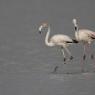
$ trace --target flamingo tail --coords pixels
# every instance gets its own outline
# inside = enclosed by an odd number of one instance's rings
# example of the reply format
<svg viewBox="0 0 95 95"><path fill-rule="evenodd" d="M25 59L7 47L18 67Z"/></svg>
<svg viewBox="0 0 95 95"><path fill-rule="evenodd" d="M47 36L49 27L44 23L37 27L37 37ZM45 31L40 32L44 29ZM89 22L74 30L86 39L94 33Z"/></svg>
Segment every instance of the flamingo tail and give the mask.
<svg viewBox="0 0 95 95"><path fill-rule="evenodd" d="M94 39L95 39L95 33L93 33L95 32L91 33L91 38Z"/></svg>

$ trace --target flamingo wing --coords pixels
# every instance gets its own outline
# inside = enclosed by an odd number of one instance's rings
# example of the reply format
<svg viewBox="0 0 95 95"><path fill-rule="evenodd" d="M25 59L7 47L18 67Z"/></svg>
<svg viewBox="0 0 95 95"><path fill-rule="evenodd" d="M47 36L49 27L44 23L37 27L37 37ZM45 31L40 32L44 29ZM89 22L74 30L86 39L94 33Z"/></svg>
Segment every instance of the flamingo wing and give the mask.
<svg viewBox="0 0 95 95"><path fill-rule="evenodd" d="M59 35L55 35L49 40L55 43L72 43L73 41L70 37L66 35L58 34Z"/></svg>
<svg viewBox="0 0 95 95"><path fill-rule="evenodd" d="M92 32L90 35L91 38L94 39L95 39L95 32Z"/></svg>

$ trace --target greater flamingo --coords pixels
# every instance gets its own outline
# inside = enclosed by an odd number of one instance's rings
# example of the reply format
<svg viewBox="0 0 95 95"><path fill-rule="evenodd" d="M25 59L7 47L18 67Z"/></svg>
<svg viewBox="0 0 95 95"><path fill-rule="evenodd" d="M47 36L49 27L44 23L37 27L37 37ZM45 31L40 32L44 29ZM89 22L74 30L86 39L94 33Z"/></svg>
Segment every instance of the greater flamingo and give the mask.
<svg viewBox="0 0 95 95"><path fill-rule="evenodd" d="M83 60L83 62L86 58L86 52L88 45L90 50L90 46L92 42L95 38L95 32L92 31L87 29L79 29L77 22L77 20L75 19L73 19L74 28L75 32L75 37L77 41L83 43L84 47ZM91 53L91 59L95 58L94 57L93 53L92 55Z"/></svg>
<svg viewBox="0 0 95 95"><path fill-rule="evenodd" d="M73 43L77 43L79 42L75 40L70 38L69 36L63 34L59 34L55 35L50 38L49 39L50 33L50 25L47 24L49 23L42 23L40 27L39 28L39 34L40 32L41 34L42 30L47 29L47 31L45 39L45 43L46 45L51 47L56 46L60 46L61 48L62 53L64 58L64 62L66 62L66 57L64 52L64 48L65 50L70 57L70 60L74 59L73 58L73 56L72 56L70 51L69 51L67 47L71 44ZM58 67L57 65L54 70L55 72Z"/></svg>

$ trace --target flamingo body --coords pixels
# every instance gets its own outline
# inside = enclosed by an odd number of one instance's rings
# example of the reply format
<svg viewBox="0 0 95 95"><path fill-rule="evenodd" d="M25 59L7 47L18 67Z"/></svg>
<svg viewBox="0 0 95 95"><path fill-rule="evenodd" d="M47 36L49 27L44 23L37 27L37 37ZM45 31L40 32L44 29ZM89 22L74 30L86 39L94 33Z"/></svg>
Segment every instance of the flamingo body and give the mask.
<svg viewBox="0 0 95 95"><path fill-rule="evenodd" d="M65 60L65 56L66 57L64 52L64 48L65 49L67 53L70 57L71 60L73 58L70 51L69 51L67 47L71 44L73 43L77 43L79 42L75 40L68 36L69 35L60 34L52 35L54 36L50 37L50 26L46 23L42 23L42 24L39 28L39 32L41 33L43 29L44 31L45 27L47 30L45 38L45 44L50 47L56 46L60 46L64 57L64 61Z"/></svg>
<svg viewBox="0 0 95 95"><path fill-rule="evenodd" d="M95 32L92 31L87 29L79 29L76 33L75 31L75 36L76 38L79 42L91 44L91 43L93 40L94 38L95 40Z"/></svg>
<svg viewBox="0 0 95 95"><path fill-rule="evenodd" d="M44 31L45 27L47 29L45 39L45 44L50 47L56 46L60 46L61 48L62 53L64 57L64 63L66 60L66 58L64 50L65 49L67 53L70 57L70 60L74 59L73 58L73 56L72 56L70 51L69 51L67 47L70 45L68 44L77 43L79 42L75 40L66 35L62 34L57 34L51 37L50 36L50 26L46 23L42 23L42 24L39 28L39 33L41 33L43 29ZM57 65L54 70L55 73L58 67Z"/></svg>
<svg viewBox="0 0 95 95"><path fill-rule="evenodd" d="M50 38L50 43L54 43L56 45L62 46L62 45L66 46L70 46L68 45L74 42L73 41L69 36L61 34L56 34L58 35L55 35Z"/></svg>

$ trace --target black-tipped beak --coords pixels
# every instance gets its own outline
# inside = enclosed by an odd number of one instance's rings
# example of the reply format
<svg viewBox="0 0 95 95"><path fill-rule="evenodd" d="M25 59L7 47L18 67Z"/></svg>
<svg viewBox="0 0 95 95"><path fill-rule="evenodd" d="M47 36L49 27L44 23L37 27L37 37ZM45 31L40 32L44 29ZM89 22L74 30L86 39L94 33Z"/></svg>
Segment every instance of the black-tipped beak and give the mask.
<svg viewBox="0 0 95 95"><path fill-rule="evenodd" d="M75 30L77 30L77 26L75 26Z"/></svg>
<svg viewBox="0 0 95 95"><path fill-rule="evenodd" d="M39 28L39 34L41 34L43 26L41 25Z"/></svg>

